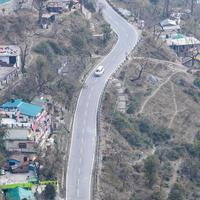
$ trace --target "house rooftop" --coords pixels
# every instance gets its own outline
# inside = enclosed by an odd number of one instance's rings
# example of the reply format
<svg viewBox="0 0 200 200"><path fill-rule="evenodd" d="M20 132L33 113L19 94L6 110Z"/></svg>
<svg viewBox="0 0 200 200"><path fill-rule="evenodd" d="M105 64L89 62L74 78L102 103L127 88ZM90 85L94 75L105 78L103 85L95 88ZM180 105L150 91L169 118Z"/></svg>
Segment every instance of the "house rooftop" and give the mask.
<svg viewBox="0 0 200 200"><path fill-rule="evenodd" d="M20 200L24 199L31 200L35 200L35 198L31 190L25 189L20 187L16 187L18 188L11 189L6 192L6 195L7 199L12 200Z"/></svg>
<svg viewBox="0 0 200 200"><path fill-rule="evenodd" d="M172 20L167 18L167 19L164 20L160 22L160 24L162 27L167 26L176 26L176 24L177 26L176 21Z"/></svg>
<svg viewBox="0 0 200 200"><path fill-rule="evenodd" d="M18 56L20 53L20 48L17 46L13 45L9 46L3 45L4 46L0 46L0 56Z"/></svg>
<svg viewBox="0 0 200 200"><path fill-rule="evenodd" d="M32 104L40 106L44 106L45 103L49 101L48 100L42 97L38 98L40 97L36 97L31 101L31 105Z"/></svg>
<svg viewBox="0 0 200 200"><path fill-rule="evenodd" d="M48 19L52 17L53 16L57 15L57 13L44 13L43 15L42 13L42 18L44 18Z"/></svg>
<svg viewBox="0 0 200 200"><path fill-rule="evenodd" d="M166 26L162 27L164 31L169 31L176 30L180 30L181 29L180 25L174 25L172 26Z"/></svg>
<svg viewBox="0 0 200 200"><path fill-rule="evenodd" d="M30 129L8 129L6 137L6 140L31 140L30 133Z"/></svg>
<svg viewBox="0 0 200 200"><path fill-rule="evenodd" d="M43 108L44 107L28 103L25 102L20 99L17 99L13 100L13 99L1 105L0 108L7 109L18 109L21 114L32 117L36 117L38 114L42 112Z"/></svg>
<svg viewBox="0 0 200 200"><path fill-rule="evenodd" d="M200 45L200 41L197 39L193 37L189 37L179 34L178 35L172 38L167 39L166 41L168 46L180 46L195 45Z"/></svg>

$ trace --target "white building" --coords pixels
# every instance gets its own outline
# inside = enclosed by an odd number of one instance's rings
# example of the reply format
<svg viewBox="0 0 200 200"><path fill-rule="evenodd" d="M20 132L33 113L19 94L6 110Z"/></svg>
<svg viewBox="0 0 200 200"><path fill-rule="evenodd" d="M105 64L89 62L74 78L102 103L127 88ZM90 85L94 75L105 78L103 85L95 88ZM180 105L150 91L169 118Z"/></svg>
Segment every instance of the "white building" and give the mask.
<svg viewBox="0 0 200 200"><path fill-rule="evenodd" d="M12 45L10 46L0 46L0 67L15 67L20 68L20 48L17 46Z"/></svg>

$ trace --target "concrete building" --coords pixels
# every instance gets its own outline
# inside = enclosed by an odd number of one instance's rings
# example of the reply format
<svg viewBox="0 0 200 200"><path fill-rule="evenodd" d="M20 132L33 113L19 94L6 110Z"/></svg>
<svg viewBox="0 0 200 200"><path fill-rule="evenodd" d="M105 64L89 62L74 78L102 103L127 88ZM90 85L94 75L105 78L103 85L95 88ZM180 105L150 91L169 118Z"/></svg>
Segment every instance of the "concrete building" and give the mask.
<svg viewBox="0 0 200 200"><path fill-rule="evenodd" d="M0 67L15 67L20 68L20 63L21 65L20 58L20 48L17 46L12 45L10 46L0 46Z"/></svg>
<svg viewBox="0 0 200 200"><path fill-rule="evenodd" d="M41 21L41 25L43 29L48 29L48 26L55 21L55 17L57 13L44 13L42 16Z"/></svg>
<svg viewBox="0 0 200 200"><path fill-rule="evenodd" d="M35 142L44 144L44 142L50 133L51 129L51 117L46 110L45 104L41 106L25 102L23 100L19 99L11 99L10 101L3 103L5 104L0 105L0 113L2 117L2 119L1 124L5 125L10 128L20 128L31 129L33 132Z"/></svg>
<svg viewBox="0 0 200 200"><path fill-rule="evenodd" d="M8 131L5 140L5 147L7 151L12 152L20 152L29 153L33 153L36 151L34 147L35 146L35 142L34 135L30 129L18 129L14 128L16 129L8 129Z"/></svg>
<svg viewBox="0 0 200 200"><path fill-rule="evenodd" d="M167 19L164 20L160 22L161 32L161 38L166 39L166 38L170 38L174 35L175 35L180 32L181 27L177 23L175 20Z"/></svg>
<svg viewBox="0 0 200 200"><path fill-rule="evenodd" d="M197 39L193 37L189 37L181 34L178 34L173 37L166 39L166 41L167 45L173 49L176 53L178 56L182 56L181 55L186 53L188 51L193 48L200 47L200 41Z"/></svg>

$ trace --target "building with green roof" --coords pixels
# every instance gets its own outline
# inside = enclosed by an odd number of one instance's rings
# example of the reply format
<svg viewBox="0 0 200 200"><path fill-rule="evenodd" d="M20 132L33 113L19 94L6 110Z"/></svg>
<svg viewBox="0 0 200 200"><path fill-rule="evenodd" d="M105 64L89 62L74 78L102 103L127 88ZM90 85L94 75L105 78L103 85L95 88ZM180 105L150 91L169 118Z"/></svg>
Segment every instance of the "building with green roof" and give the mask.
<svg viewBox="0 0 200 200"><path fill-rule="evenodd" d="M5 199L8 200L25 200L23 199L30 200L36 200L36 199L33 194L31 190L26 189L18 187L16 188L7 190L7 192L5 194Z"/></svg>

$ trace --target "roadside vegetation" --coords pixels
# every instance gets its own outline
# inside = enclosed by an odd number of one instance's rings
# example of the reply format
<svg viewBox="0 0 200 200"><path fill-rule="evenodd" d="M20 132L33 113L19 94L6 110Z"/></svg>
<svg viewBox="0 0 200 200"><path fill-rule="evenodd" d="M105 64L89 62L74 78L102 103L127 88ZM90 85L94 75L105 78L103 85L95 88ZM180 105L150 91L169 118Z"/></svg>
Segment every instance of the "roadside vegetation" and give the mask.
<svg viewBox="0 0 200 200"><path fill-rule="evenodd" d="M199 110L199 77L198 73L188 73L187 68L181 65L177 57L167 47L159 48L159 41L155 41L152 35L145 32L138 46L130 59L126 61L123 68L116 73L112 80L109 81L104 97L102 112L102 117L100 151L102 155L102 166L99 176L99 193L100 199L105 200L111 199L130 200L155 200L196 199L200 198L198 190L199 184L199 122L200 113ZM115 84L115 80L121 83L124 89L124 95L126 99L126 107L125 112L118 111L118 94ZM145 47L148 42L149 46Z"/></svg>
<svg viewBox="0 0 200 200"><path fill-rule="evenodd" d="M65 183L63 182L65 174L63 170L66 165L66 153L70 140L70 125L77 96L83 85L83 81L85 76L88 72L99 60L104 55L109 52L116 40L116 36L113 33L109 25L105 23L101 14L94 11L94 3L88 1L86 6L92 13L91 19L86 19L80 10L58 16L53 24L46 30L41 29L38 23L38 15L40 15L40 10L20 10L12 15L0 18L1 25L0 28L0 40L2 44L15 44L20 47L22 55L22 65L19 82L18 81L1 92L0 103L12 98L21 98L29 102L35 97L40 95L49 97L50 100L49 105L51 107L52 119L56 125L53 131L54 144L52 148L48 149L47 152L41 152L38 147L38 156L37 160L41 166L40 177L42 179L54 180L58 178L61 195L65 195ZM47 186L44 192L37 198L50 200L55 198L55 192L51 186ZM3 139L5 135L2 128L0 142L1 153L0 156L0 165L6 158L6 154L4 154L4 148Z"/></svg>

